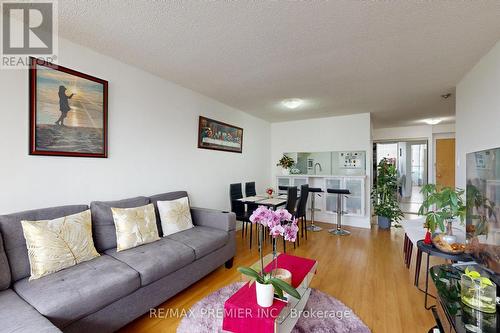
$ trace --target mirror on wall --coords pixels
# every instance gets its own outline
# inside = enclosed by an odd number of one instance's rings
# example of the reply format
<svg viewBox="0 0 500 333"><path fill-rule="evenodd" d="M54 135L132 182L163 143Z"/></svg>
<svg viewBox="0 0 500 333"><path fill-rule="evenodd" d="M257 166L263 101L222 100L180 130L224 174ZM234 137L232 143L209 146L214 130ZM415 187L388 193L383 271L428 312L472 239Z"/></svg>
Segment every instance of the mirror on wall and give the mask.
<svg viewBox="0 0 500 333"><path fill-rule="evenodd" d="M366 151L330 151L328 152L289 152L284 154L295 160L295 164L291 169L291 174L316 175L365 175L366 159Z"/></svg>

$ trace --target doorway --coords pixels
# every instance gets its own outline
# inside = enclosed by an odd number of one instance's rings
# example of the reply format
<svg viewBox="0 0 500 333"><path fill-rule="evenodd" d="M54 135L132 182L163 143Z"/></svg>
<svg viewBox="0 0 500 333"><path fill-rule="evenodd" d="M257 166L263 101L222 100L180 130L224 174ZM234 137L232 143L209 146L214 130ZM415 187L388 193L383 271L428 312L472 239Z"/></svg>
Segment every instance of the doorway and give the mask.
<svg viewBox="0 0 500 333"><path fill-rule="evenodd" d="M398 196L400 208L406 214L417 214L423 200L422 194L420 193L422 186L428 183L428 144L427 140L412 140L410 141L404 141L382 142L374 143L374 177L376 180L376 166L382 158L386 158L397 167L398 175Z"/></svg>

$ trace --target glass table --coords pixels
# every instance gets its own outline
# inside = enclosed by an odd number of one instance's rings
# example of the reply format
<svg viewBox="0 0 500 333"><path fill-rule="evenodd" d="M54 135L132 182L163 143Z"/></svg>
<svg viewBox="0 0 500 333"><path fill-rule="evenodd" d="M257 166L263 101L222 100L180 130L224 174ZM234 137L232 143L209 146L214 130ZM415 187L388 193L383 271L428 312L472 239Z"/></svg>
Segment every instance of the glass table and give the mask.
<svg viewBox="0 0 500 333"><path fill-rule="evenodd" d="M460 297L460 278L466 266L455 267L452 265L438 265L430 268L429 274L437 289L438 302L437 306L432 308L433 313L439 328L441 332L472 333L495 333L499 332L498 324L500 323L498 305L497 306L497 313L493 314L485 313L471 308L461 302ZM475 270L481 271L482 276L489 274L475 265L469 265L469 267L475 266Z"/></svg>

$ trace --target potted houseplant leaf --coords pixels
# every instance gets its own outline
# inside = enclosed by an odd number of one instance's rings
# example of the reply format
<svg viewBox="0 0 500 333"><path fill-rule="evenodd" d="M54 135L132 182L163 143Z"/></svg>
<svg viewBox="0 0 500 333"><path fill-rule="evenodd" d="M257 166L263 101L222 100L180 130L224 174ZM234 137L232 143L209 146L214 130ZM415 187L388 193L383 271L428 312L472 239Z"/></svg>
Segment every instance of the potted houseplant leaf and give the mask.
<svg viewBox="0 0 500 333"><path fill-rule="evenodd" d="M374 215L377 216L379 227L383 229L389 229L393 222L395 227L399 226L399 222L402 218L404 216L399 206L397 199L397 171L394 165L387 159L383 158L379 163L377 167L377 179L372 191L371 196L374 209Z"/></svg>
<svg viewBox="0 0 500 333"><path fill-rule="evenodd" d="M464 222L466 211L466 207L463 200L464 190L450 187L439 187L435 184L427 184L422 187L421 193L423 194L424 200L419 210L418 214L426 217L425 225L431 233L435 233L438 226L442 232L446 232L446 236L443 236L443 240L450 244L456 242L456 236L453 235L452 228L452 222L458 218L462 224Z"/></svg>
<svg viewBox="0 0 500 333"><path fill-rule="evenodd" d="M273 304L274 294L276 293L278 298L285 299L284 292L300 300L300 293L288 283L280 279L276 276L278 271L278 260L276 248L276 237L283 237L285 241L295 242L298 230L297 222L286 209L280 209L274 211L264 206L259 206L252 214L250 218L251 223L257 224L259 232L259 245L260 267L260 273L249 267L239 267L238 271L247 276L252 280L256 282L257 303L263 307L268 307ZM269 272L265 272L264 268L262 248L263 242L263 234L266 227L272 239L274 269Z"/></svg>
<svg viewBox="0 0 500 333"><path fill-rule="evenodd" d="M290 157L285 154L283 154L282 158L278 161L277 166L281 166L283 175L287 175L290 174L290 169L295 163L295 161Z"/></svg>

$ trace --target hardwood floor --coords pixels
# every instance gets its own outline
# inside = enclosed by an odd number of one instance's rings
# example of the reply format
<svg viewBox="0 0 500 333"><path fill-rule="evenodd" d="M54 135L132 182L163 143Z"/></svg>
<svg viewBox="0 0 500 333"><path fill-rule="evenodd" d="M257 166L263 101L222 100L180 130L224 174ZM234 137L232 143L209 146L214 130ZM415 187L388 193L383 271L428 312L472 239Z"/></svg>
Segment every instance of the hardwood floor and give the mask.
<svg viewBox="0 0 500 333"><path fill-rule="evenodd" d="M294 250L292 246L287 246L287 253L314 258L319 261L317 274L313 281L312 286L339 299L354 311L374 333L419 332L426 332L435 324L431 312L424 309L424 296L413 286L414 268L416 248L414 249L412 264L409 270L403 265L403 229L393 229L389 231L379 230L375 227L368 229L345 227L353 233L344 237L330 235L325 229L333 228L331 224L317 224L325 228L320 232L309 232L307 241L301 238L300 246ZM258 250L256 246L248 248L249 238L241 238L241 232L237 232L237 253L232 270L221 267L198 282L161 305L159 308L187 310L199 300L222 287L237 281L241 281L241 275L236 271L237 267L253 264L258 259ZM182 318L169 317L160 319L150 317L146 314L124 328L119 332L126 333L137 332L142 333L175 332L177 326ZM425 263L423 261L420 286L424 286L425 279ZM443 263L438 259L431 258L431 264ZM267 246L266 253L271 251L271 247ZM434 293L434 288L429 289Z"/></svg>

